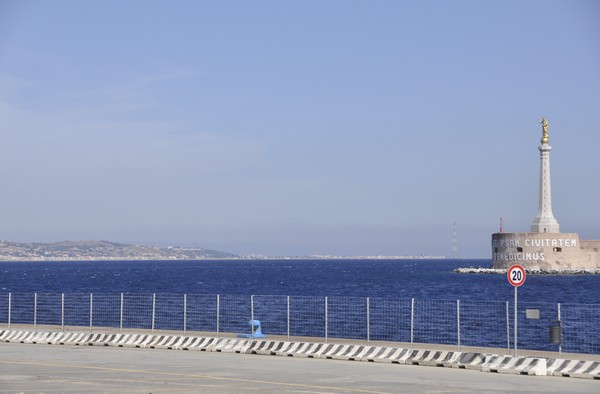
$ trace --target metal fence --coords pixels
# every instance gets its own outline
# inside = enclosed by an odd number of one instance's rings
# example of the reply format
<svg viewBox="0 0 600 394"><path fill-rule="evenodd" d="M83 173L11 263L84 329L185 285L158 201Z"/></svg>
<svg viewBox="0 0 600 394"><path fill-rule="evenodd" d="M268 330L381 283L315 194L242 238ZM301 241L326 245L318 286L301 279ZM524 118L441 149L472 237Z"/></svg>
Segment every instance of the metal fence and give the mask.
<svg viewBox="0 0 600 394"><path fill-rule="evenodd" d="M74 327L89 329L108 328L182 331L185 336L191 331L213 333L218 336L223 333L247 333L251 331L249 320L261 320L263 334L300 337L340 338L373 341L390 341L410 343L431 343L457 346L458 351L463 346L503 348L509 351L514 347L514 305L503 301L430 300L412 299L252 295L248 296L234 295L97 293L14 293L0 293L0 324L10 328L15 325L32 325L35 331L41 326ZM536 303L519 302L517 312L518 349L600 354L600 305ZM553 324L561 326L560 343L550 343L550 328Z"/></svg>

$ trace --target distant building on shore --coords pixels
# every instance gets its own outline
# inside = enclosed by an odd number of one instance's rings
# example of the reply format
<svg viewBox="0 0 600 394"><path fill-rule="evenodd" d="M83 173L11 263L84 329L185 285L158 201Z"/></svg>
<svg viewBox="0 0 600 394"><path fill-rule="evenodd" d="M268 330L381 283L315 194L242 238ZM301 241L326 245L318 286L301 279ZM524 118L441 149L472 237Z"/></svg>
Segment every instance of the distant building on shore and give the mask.
<svg viewBox="0 0 600 394"><path fill-rule="evenodd" d="M552 212L550 172L550 150L548 128L548 122L543 118L539 121L542 125L542 139L539 147L540 157L539 192L538 212L531 226L531 232L511 233L500 232L492 234L492 263L494 268L507 268L515 264L520 264L529 269L552 270L590 268L600 268L600 240L580 240L578 233L560 233L560 227Z"/></svg>

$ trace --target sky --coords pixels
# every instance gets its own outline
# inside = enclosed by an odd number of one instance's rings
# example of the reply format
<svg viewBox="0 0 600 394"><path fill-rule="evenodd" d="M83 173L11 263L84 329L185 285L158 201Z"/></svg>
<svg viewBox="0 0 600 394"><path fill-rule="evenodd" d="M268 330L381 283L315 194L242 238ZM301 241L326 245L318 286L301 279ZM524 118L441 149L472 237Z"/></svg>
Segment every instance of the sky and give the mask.
<svg viewBox="0 0 600 394"><path fill-rule="evenodd" d="M0 239L21 242L48 242L92 239L163 246L195 246L243 254L282 255L450 255L455 221L460 257L491 258L491 234L498 231L501 216L507 232L528 232L537 211L541 116L548 118L550 132L553 210L563 232L579 232L581 239L600 239L599 181L600 111L600 3L596 1L384 1L152 1L0 0Z"/></svg>

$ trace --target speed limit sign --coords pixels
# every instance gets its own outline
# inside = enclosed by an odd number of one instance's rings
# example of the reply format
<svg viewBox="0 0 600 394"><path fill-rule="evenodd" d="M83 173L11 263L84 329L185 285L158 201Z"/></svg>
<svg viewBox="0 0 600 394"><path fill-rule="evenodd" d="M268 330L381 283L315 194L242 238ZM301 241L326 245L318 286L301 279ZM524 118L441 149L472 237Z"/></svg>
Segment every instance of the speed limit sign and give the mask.
<svg viewBox="0 0 600 394"><path fill-rule="evenodd" d="M514 288L514 355L517 356L517 331L518 325L517 323L518 309L517 305L518 301L517 291L519 286L523 285L526 278L526 274L525 270L521 265L515 264L508 269L507 274L508 281Z"/></svg>
<svg viewBox="0 0 600 394"><path fill-rule="evenodd" d="M509 269L507 273L508 280L511 285L515 287L518 287L522 285L525 281L526 277L526 273L524 268L520 265L514 265L509 268Z"/></svg>

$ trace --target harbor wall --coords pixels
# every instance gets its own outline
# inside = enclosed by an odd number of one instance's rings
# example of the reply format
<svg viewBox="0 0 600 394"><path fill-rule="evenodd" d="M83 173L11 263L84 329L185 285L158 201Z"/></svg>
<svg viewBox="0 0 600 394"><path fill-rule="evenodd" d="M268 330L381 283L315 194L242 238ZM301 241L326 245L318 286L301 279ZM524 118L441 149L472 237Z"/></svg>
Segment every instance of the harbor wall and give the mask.
<svg viewBox="0 0 600 394"><path fill-rule="evenodd" d="M600 240L580 240L578 233L493 233L492 238L492 264L494 268L508 268L515 264L519 264L529 269L550 270L591 268L600 268Z"/></svg>

